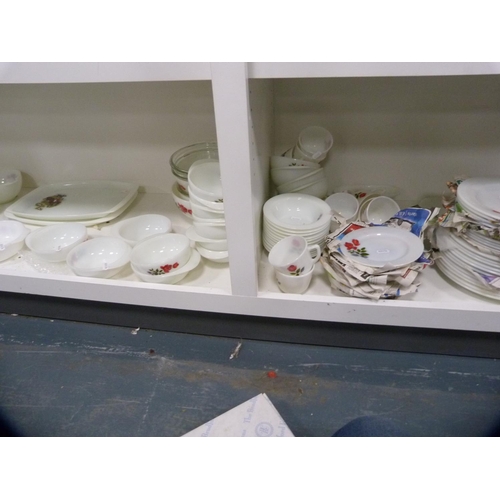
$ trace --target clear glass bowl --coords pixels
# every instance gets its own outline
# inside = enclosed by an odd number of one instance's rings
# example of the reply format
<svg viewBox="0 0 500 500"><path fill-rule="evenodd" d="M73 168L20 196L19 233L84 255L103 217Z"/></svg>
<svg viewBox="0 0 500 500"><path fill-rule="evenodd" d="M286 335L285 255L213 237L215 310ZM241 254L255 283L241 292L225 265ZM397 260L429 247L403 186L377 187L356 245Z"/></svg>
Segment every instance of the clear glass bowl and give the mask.
<svg viewBox="0 0 500 500"><path fill-rule="evenodd" d="M187 179L188 172L191 165L196 161L206 159L212 159L219 160L217 142L203 142L184 147L174 152L170 158L170 164L173 174L182 178Z"/></svg>

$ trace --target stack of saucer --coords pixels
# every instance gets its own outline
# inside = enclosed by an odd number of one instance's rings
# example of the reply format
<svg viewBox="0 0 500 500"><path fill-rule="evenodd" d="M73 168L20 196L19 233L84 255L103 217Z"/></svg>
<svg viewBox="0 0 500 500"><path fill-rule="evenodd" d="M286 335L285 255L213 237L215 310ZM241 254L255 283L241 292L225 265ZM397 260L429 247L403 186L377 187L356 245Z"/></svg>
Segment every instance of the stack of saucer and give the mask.
<svg viewBox="0 0 500 500"><path fill-rule="evenodd" d="M263 206L263 244L266 250L270 251L275 244L287 236L295 235L302 236L310 246L316 244L323 248L330 227L331 209L324 201L314 196L296 193L287 193L271 197Z"/></svg>

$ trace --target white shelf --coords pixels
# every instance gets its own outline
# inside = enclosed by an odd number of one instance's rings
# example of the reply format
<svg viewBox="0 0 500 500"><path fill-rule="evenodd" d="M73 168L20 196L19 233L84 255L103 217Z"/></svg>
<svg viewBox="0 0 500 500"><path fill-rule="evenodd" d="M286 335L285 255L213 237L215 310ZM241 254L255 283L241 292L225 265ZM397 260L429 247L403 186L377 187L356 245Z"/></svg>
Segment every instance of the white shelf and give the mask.
<svg viewBox="0 0 500 500"><path fill-rule="evenodd" d="M80 63L28 63L2 62L0 66L0 83L70 83L160 81L201 80L211 80L210 63L123 63L119 62L101 63L84 62Z"/></svg>
<svg viewBox="0 0 500 500"><path fill-rule="evenodd" d="M500 153L496 131L500 126L498 97L500 63L74 63L34 64L2 63L0 71L0 95L0 165L22 169L27 188L52 182L98 179L138 182L144 190L122 218L145 213L162 213L172 218L175 230L183 232L190 223L174 205L169 190L174 180L167 162L173 151L192 143L216 139L219 143L230 256L229 265L206 262L177 285L158 285L140 282L128 268L112 280L77 278L63 265L46 268L23 251L23 258L0 263L0 291L165 308L301 320L476 331L500 332L500 304L458 288L431 268L424 271L418 293L392 301L374 301L350 298L332 290L319 264L311 287L301 296L280 293L261 244L261 210L271 193L268 159L271 154L282 152L295 142L298 132L307 125L318 124L330 129L336 142L325 163L330 190L341 184L392 184L401 187L400 202L406 204L428 195L439 195L454 174L497 175ZM112 223L100 229L104 233L111 229Z"/></svg>
<svg viewBox="0 0 500 500"><path fill-rule="evenodd" d="M397 76L434 76L457 75L484 75L500 73L500 62L471 63L454 62L434 63L394 63L382 62L378 63L356 62L320 62L316 63L308 62L276 62L253 62L248 64L248 73L250 78L314 78L337 77L374 77Z"/></svg>

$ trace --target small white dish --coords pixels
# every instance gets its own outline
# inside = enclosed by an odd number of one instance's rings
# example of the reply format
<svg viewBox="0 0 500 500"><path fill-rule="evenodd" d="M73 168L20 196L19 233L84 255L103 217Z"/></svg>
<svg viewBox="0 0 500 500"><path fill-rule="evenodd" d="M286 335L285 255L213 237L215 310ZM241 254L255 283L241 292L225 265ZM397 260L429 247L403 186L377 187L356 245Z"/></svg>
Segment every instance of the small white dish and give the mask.
<svg viewBox="0 0 500 500"><path fill-rule="evenodd" d="M353 231L346 234L342 240L341 250L349 259L366 266L375 267L399 268L410 264L417 260L422 255L424 248L422 240L412 233L403 229L399 229L385 226L374 226Z"/></svg>
<svg viewBox="0 0 500 500"><path fill-rule="evenodd" d="M28 234L25 240L26 246L36 255L43 260L50 262L60 262L65 261L70 251L79 244L84 242L87 238L88 234L86 226L80 223L75 223L69 222L67 223L57 224L40 228L35 230Z"/></svg>
<svg viewBox="0 0 500 500"><path fill-rule="evenodd" d="M4 204L14 200L21 190L22 186L22 175L20 171L15 169L9 169L11 170L0 171L0 204Z"/></svg>
<svg viewBox="0 0 500 500"><path fill-rule="evenodd" d="M8 259L15 255L23 246L26 238L30 231L21 223L17 221L5 220L0 220L0 262Z"/></svg>
<svg viewBox="0 0 500 500"><path fill-rule="evenodd" d="M228 251L215 251L204 248L198 243L196 245L196 249L200 254L203 257L214 262L223 263L227 263L229 260L229 255Z"/></svg>
<svg viewBox="0 0 500 500"><path fill-rule="evenodd" d="M138 243L147 238L161 234L170 233L172 230L172 223L169 218L159 214L145 214L121 221L114 226L113 231L115 235L121 238L131 246L133 247Z"/></svg>
<svg viewBox="0 0 500 500"><path fill-rule="evenodd" d="M107 236L94 238L81 243L72 249L68 254L66 261L71 270L78 276L100 278L109 278L119 273L125 265L129 262L132 249L126 242L117 237L108 237Z"/></svg>
<svg viewBox="0 0 500 500"><path fill-rule="evenodd" d="M165 273L153 274L141 272L132 262L131 265L133 271L142 281L146 282L164 284L174 284L179 282L186 277L188 273L196 268L201 263L201 257L197 250L191 249L190 257L186 264L182 268L170 271L171 272Z"/></svg>
<svg viewBox="0 0 500 500"><path fill-rule="evenodd" d="M133 248L130 259L135 268L140 272L144 274L167 274L172 271L182 268L189 260L191 252L190 240L185 234L168 233L154 236L139 243Z"/></svg>

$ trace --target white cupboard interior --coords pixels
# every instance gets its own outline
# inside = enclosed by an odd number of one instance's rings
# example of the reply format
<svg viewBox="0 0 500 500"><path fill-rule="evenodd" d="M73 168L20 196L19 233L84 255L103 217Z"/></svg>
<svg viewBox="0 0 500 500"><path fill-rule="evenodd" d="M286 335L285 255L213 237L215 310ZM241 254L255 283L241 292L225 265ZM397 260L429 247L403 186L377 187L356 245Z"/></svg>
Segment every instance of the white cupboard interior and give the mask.
<svg viewBox="0 0 500 500"><path fill-rule="evenodd" d="M144 213L161 213L171 217L175 230L185 229L190 223L172 202L171 189L174 180L168 161L171 154L183 146L204 141L218 140L227 220L230 263L206 262L178 285L155 285L141 282L129 271L107 280L76 277L66 270L34 265L25 251L21 257L0 263L0 291L186 310L315 321L491 332L500 332L500 304L458 288L430 267L423 272L418 293L395 300L372 301L347 297L333 291L318 264L311 287L302 295L282 294L276 285L260 239L262 205L274 193L269 178L269 154L280 154L294 144L300 130L309 125L320 125L331 131L335 142L324 163L331 192L344 185L390 184L399 187L398 203L408 206L426 197L439 197L454 176L500 176L500 70L495 63L399 64L188 63L181 65L167 63L145 64L0 64L0 167L22 170L25 191L46 183L92 179L137 182L141 187L138 198L122 218Z"/></svg>

